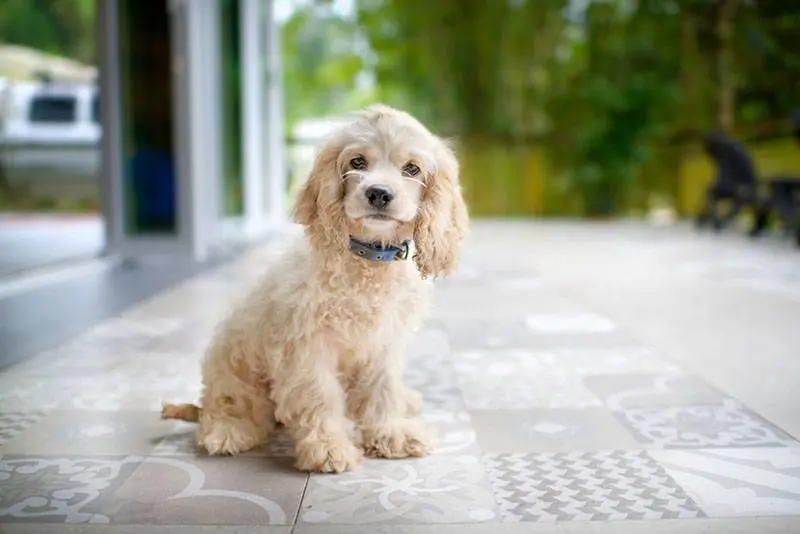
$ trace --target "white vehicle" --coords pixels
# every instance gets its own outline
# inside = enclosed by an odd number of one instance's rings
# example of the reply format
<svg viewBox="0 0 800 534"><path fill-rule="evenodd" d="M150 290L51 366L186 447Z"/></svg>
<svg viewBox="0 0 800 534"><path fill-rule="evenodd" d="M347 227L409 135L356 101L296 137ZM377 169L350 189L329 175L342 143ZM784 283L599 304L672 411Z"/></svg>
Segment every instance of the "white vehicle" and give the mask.
<svg viewBox="0 0 800 534"><path fill-rule="evenodd" d="M36 197L67 198L78 200L96 199L97 195L100 164L100 136L98 91L95 85L83 83L53 83L9 82L4 89L0 103L0 172L11 187L26 190Z"/></svg>

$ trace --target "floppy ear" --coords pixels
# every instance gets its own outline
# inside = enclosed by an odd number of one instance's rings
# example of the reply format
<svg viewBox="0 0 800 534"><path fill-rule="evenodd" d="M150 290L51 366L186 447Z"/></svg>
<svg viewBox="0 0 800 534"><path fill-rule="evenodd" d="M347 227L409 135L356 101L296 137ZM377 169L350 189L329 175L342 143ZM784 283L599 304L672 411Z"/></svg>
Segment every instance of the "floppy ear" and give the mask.
<svg viewBox="0 0 800 534"><path fill-rule="evenodd" d="M437 139L435 151L436 168L434 174L430 177L415 224L414 237L416 251L414 259L423 278L434 277L450 274L457 267L460 251L460 243L468 232L468 211L464 201L459 180L459 165L454 153L443 141Z"/></svg>
<svg viewBox="0 0 800 534"><path fill-rule="evenodd" d="M317 155L307 179L300 189L292 213L292 219L305 227L314 244L320 247L333 244L332 241L345 243L346 234L343 230L345 223L345 218L342 200L342 190L343 184L338 168L338 159L341 149L340 145L334 137L325 143Z"/></svg>

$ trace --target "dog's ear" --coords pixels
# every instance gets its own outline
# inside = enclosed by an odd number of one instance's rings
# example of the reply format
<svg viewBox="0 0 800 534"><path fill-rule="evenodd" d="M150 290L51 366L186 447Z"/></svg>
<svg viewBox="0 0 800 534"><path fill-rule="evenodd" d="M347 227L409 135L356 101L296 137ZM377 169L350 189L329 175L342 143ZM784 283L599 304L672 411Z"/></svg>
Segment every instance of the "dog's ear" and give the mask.
<svg viewBox="0 0 800 534"><path fill-rule="evenodd" d="M327 140L315 157L312 168L306 180L299 190L292 212L292 217L294 221L305 226L310 226L319 216L319 202L323 183L331 178L331 174L335 174L338 154L331 141Z"/></svg>
<svg viewBox="0 0 800 534"><path fill-rule="evenodd" d="M436 139L435 154L436 167L429 179L415 224L414 237L416 251L414 259L423 278L431 276L436 277L449 274L455 269L458 263L461 242L468 232L468 211L463 197L459 180L459 164L452 150L443 141Z"/></svg>
<svg viewBox="0 0 800 534"><path fill-rule="evenodd" d="M338 167L338 158L342 148L339 140L335 137L331 137L323 145L316 156L312 168L306 181L300 189L292 211L292 217L294 221L306 227L315 242L322 238L327 241L334 239L341 239L345 219L342 201L342 190L343 184Z"/></svg>

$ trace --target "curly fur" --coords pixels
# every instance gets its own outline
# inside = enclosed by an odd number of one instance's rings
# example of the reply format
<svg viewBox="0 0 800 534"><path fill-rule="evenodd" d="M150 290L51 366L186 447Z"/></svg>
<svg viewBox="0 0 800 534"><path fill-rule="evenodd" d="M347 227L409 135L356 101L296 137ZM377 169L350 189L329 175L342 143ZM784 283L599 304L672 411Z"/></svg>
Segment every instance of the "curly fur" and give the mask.
<svg viewBox="0 0 800 534"><path fill-rule="evenodd" d="M421 395L402 384L405 344L424 319L429 298L430 278L448 274L457 266L460 243L468 230L468 216L459 185L457 160L448 146L407 113L378 104L361 111L349 125L334 133L323 145L293 208L293 217L306 231L268 270L260 282L220 325L204 357L202 409L188 405L165 405L162 417L198 420L197 443L211 454L236 454L266 443L278 423L284 425L292 435L296 468L306 471L341 472L357 467L363 456L394 458L426 455L433 446L433 435L420 419ZM413 260L371 264L348 251L349 237L392 244L412 237L416 246ZM374 218L363 191L374 184L389 186L397 194L389 212L392 220ZM351 169L354 155L365 157L369 169ZM418 165L419 176L404 172L409 161Z"/></svg>

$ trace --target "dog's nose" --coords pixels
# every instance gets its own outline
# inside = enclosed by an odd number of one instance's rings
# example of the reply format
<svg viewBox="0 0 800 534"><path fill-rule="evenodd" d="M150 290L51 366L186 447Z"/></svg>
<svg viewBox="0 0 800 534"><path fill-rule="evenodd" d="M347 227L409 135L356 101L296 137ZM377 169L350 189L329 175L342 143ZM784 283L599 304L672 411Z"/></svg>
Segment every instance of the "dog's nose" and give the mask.
<svg viewBox="0 0 800 534"><path fill-rule="evenodd" d="M394 193L390 188L383 186L371 186L364 192L370 206L379 209L385 208L394 198Z"/></svg>

